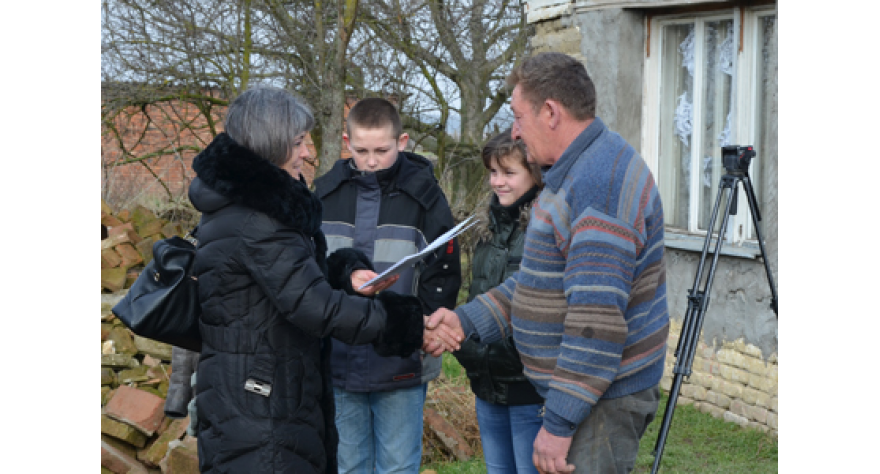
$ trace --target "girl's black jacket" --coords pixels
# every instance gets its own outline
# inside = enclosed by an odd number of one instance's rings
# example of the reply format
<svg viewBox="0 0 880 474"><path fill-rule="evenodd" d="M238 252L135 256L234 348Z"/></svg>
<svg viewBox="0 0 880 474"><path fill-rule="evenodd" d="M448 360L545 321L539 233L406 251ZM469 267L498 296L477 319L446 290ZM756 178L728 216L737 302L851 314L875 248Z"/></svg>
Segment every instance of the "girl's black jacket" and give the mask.
<svg viewBox="0 0 880 474"><path fill-rule="evenodd" d="M472 282L469 289L468 302L503 282L520 268L524 245L524 237L529 218L531 206L537 198L539 190L536 185L510 206L501 206L495 194L475 230L480 240L475 249L472 266ZM461 350L452 353L466 370L474 394L482 400L499 405L526 405L543 403L543 399L523 373L523 368L512 335L504 339L490 344L484 344L469 340L462 343Z"/></svg>

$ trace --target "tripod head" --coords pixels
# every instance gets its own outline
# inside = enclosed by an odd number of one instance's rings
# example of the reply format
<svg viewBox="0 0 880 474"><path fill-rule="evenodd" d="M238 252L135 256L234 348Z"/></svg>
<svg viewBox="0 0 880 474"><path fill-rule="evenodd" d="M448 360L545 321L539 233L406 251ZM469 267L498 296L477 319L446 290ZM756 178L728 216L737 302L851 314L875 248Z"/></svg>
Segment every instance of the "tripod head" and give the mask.
<svg viewBox="0 0 880 474"><path fill-rule="evenodd" d="M730 145L722 147L722 162L728 174L739 175L747 175L751 159L757 155L752 146L746 146Z"/></svg>

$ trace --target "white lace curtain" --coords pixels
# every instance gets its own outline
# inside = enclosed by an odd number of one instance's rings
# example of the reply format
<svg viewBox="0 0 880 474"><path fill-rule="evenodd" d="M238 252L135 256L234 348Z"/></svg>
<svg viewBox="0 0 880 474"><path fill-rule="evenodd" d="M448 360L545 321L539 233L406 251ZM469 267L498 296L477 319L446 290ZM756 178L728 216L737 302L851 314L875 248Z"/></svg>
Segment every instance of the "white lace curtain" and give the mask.
<svg viewBox="0 0 880 474"><path fill-rule="evenodd" d="M690 138L693 131L693 106L689 91L685 91L678 98L673 122L675 126L675 133L686 148L690 146ZM723 73L732 78L734 71L734 49L733 22L727 22L726 34L718 48L718 55L716 68ZM682 67L687 70L690 82L693 82L696 67L695 60L695 28L692 27L686 38L680 43L678 50L681 56ZM717 138L721 146L730 144L733 111L731 107L727 115L725 126ZM705 155L702 161L703 176L702 184L707 187L711 187L711 164L713 159L712 155ZM716 25L709 24L706 29L707 47L717 36ZM704 63L710 71L712 63L716 61L715 56L710 54L705 54ZM715 76L707 72L704 80L713 81ZM713 102L706 102L709 107L713 106ZM684 170L689 170L690 166L684 166ZM712 89L713 84L707 86Z"/></svg>

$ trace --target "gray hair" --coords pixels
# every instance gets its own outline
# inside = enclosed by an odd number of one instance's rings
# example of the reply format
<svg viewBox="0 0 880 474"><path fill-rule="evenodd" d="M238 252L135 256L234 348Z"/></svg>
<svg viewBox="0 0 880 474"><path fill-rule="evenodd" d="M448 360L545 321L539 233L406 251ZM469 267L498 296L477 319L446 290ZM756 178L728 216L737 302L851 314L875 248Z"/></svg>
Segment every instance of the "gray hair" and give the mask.
<svg viewBox="0 0 880 474"><path fill-rule="evenodd" d="M225 131L236 142L275 165L280 167L287 164L297 136L312 129L315 123L312 112L303 100L283 89L267 86L256 86L246 91L233 100L229 106L225 120Z"/></svg>

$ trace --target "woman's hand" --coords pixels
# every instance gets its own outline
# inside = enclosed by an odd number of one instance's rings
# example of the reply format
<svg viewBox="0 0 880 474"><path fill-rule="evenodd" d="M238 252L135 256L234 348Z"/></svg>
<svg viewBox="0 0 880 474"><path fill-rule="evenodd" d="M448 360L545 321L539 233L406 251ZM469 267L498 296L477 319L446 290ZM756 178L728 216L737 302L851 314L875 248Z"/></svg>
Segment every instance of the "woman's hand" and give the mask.
<svg viewBox="0 0 880 474"><path fill-rule="evenodd" d="M364 288L360 290L358 288L365 283L379 275L372 271L365 269L352 271L351 279L352 288L358 293L365 296L371 296L390 287L399 279L399 275L395 275L387 279Z"/></svg>

